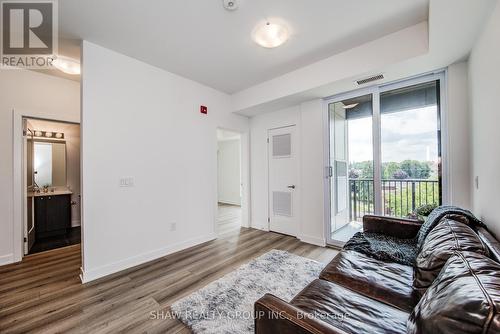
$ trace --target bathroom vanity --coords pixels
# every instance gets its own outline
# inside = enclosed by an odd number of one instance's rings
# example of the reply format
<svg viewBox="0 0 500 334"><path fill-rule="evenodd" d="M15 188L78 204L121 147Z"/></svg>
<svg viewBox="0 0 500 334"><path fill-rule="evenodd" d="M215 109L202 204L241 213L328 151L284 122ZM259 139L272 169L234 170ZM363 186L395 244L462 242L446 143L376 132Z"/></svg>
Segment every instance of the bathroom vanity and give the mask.
<svg viewBox="0 0 500 334"><path fill-rule="evenodd" d="M33 198L34 214L34 222L36 227L35 232L36 239L45 238L60 235L64 235L71 226L71 196L72 192L65 190L57 190L53 192L42 193L29 193L28 196Z"/></svg>

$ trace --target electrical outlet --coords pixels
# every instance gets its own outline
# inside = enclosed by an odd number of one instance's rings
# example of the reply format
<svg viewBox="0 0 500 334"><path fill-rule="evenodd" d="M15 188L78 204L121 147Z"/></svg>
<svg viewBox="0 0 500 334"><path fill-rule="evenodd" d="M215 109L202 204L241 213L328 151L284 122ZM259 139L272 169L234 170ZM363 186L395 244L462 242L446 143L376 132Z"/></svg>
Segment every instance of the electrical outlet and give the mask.
<svg viewBox="0 0 500 334"><path fill-rule="evenodd" d="M170 231L176 231L176 223L171 223L170 227Z"/></svg>
<svg viewBox="0 0 500 334"><path fill-rule="evenodd" d="M132 177L126 177L124 178L120 178L119 183L121 188L122 187L133 187L134 185L134 178Z"/></svg>

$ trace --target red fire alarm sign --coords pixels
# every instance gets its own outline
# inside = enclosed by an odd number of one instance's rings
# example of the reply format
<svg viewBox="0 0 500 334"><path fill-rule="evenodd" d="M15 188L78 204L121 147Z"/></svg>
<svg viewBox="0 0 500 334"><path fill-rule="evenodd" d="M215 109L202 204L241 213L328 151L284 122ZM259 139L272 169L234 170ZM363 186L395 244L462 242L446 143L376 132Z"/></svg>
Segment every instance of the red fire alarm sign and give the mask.
<svg viewBox="0 0 500 334"><path fill-rule="evenodd" d="M200 108L200 112L203 114L207 114L208 112L208 108L205 106L201 105Z"/></svg>

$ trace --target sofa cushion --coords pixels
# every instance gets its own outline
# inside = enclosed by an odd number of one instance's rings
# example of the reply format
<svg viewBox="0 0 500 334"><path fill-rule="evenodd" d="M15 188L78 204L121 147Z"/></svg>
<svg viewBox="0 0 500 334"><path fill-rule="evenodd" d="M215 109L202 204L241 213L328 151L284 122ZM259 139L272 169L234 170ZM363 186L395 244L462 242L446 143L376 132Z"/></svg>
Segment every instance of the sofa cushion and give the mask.
<svg viewBox="0 0 500 334"><path fill-rule="evenodd" d="M500 264L480 254L471 252L455 252L449 259L436 279L423 296L408 319L408 333L481 333L485 334L492 333L500 333Z"/></svg>
<svg viewBox="0 0 500 334"><path fill-rule="evenodd" d="M409 266L404 265L393 262L386 262L373 258L361 253L347 250L348 251L342 251L328 264L320 274L320 278L333 282L338 283L352 290L356 291L374 299L390 304L405 311L410 312L418 302L418 293L412 288L413 276L413 268Z"/></svg>
<svg viewBox="0 0 500 334"><path fill-rule="evenodd" d="M448 259L452 255L454 251L470 251L482 254L488 254L488 250L481 240L471 227L461 222L445 218L430 232L424 242L423 246L416 259L413 285L422 295L432 283L437 276Z"/></svg>
<svg viewBox="0 0 500 334"><path fill-rule="evenodd" d="M408 317L408 313L360 294L335 283L319 279L314 281L310 284L291 301L291 304L338 328L348 333L406 333L406 324Z"/></svg>

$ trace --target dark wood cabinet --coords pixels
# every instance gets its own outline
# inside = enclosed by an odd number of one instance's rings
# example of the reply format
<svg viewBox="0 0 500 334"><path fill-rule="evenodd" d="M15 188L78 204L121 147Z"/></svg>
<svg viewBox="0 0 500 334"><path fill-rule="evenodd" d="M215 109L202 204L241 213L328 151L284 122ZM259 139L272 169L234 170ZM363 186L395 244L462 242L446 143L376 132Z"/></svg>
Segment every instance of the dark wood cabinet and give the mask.
<svg viewBox="0 0 500 334"><path fill-rule="evenodd" d="M61 235L66 233L67 229L71 227L71 195L49 195L45 196L41 196L35 197L35 230L36 238L44 238L52 236Z"/></svg>

